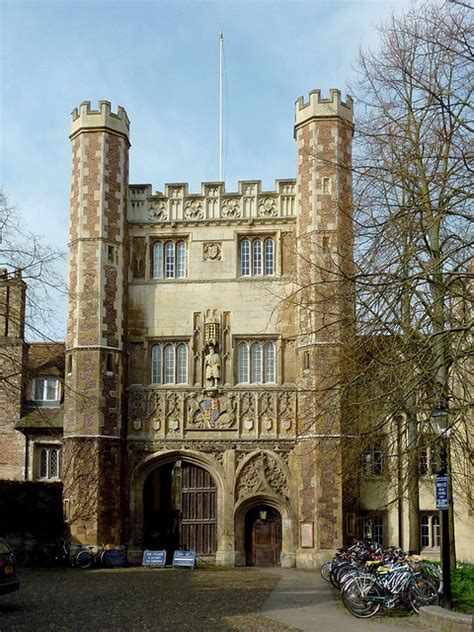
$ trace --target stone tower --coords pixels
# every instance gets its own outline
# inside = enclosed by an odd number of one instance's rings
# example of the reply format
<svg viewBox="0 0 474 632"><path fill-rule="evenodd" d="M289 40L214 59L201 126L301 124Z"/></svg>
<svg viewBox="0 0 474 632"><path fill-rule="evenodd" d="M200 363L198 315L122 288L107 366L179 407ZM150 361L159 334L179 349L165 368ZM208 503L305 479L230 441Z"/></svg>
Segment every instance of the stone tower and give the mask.
<svg viewBox="0 0 474 632"><path fill-rule="evenodd" d="M121 482L124 450L123 395L126 368L125 349L127 282L127 225L126 218L128 187L129 121L125 110L119 106L117 113L112 113L109 101L100 101L98 110L91 109L90 102L84 102L72 114L72 170L69 255L69 293L66 350L66 371L63 472L65 517L68 521L73 539L90 544L109 541L120 542L122 538Z"/></svg>
<svg viewBox="0 0 474 632"><path fill-rule="evenodd" d="M19 421L22 410L23 384L23 375L25 364L26 347L24 337L25 301L26 285L21 277L21 270L16 270L13 276L9 276L7 270L2 268L0 272L0 345L2 350L0 354L0 375L2 379L2 387L0 391L0 443L3 447L0 453L0 478L15 479L22 479L25 475L25 460L24 456L25 442L24 435L15 430L15 424Z"/></svg>
<svg viewBox="0 0 474 632"><path fill-rule="evenodd" d="M299 549L298 566L311 565L328 557L325 549L333 549L342 543L342 460L341 456L342 410L338 387L344 362L343 353L351 320L352 301L351 286L348 277L351 271L352 251L352 187L351 183L352 99L342 102L339 90L330 90L329 98L321 98L319 90L311 92L307 103L301 98L296 102L295 135L297 146L297 282L300 306L298 324L299 421L297 454L300 465L300 519L314 525L315 560L309 549Z"/></svg>

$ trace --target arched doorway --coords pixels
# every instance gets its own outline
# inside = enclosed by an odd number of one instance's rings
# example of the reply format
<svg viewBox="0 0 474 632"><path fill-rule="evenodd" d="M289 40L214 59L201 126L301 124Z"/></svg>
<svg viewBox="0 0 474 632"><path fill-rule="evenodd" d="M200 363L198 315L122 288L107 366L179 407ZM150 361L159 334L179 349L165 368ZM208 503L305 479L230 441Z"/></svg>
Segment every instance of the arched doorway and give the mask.
<svg viewBox="0 0 474 632"><path fill-rule="evenodd" d="M245 544L246 564L250 566L275 566L280 565L282 542L282 522L280 513L274 508L263 504L250 508L245 515Z"/></svg>
<svg viewBox="0 0 474 632"><path fill-rule="evenodd" d="M214 557L216 552L217 502L217 492L215 482L208 471L196 465L180 459L156 467L146 478L143 489L143 506L144 510L143 533L144 548L153 549L166 549L170 563L174 550L179 549L193 550L201 557Z"/></svg>

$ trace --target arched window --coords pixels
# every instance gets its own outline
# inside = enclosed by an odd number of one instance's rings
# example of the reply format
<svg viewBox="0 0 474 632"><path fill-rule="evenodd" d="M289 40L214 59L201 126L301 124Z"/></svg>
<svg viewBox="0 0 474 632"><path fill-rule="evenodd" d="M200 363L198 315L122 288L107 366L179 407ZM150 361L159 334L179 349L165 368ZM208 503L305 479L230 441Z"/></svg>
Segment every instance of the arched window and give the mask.
<svg viewBox="0 0 474 632"><path fill-rule="evenodd" d="M430 536L429 517L425 515L421 517L420 522L421 548L430 547Z"/></svg>
<svg viewBox="0 0 474 632"><path fill-rule="evenodd" d="M176 245L176 278L184 278L186 275L186 245L184 241L178 241Z"/></svg>
<svg viewBox="0 0 474 632"><path fill-rule="evenodd" d="M274 243L273 239L269 238L265 240L265 275L274 275Z"/></svg>
<svg viewBox="0 0 474 632"><path fill-rule="evenodd" d="M251 346L251 383L257 383L262 382L262 346L259 342L254 342Z"/></svg>
<svg viewBox="0 0 474 632"><path fill-rule="evenodd" d="M248 344L242 341L238 346L238 383L249 383L249 355Z"/></svg>
<svg viewBox="0 0 474 632"><path fill-rule="evenodd" d="M177 241L169 240L164 241L158 241L154 243L153 250L153 278L160 279L185 278L187 274L187 246L186 241L182 240Z"/></svg>
<svg viewBox="0 0 474 632"><path fill-rule="evenodd" d="M237 377L239 383L274 383L276 374L275 369L275 346L274 342L248 341L243 341L239 343L237 351L237 366L238 364Z"/></svg>
<svg viewBox="0 0 474 632"><path fill-rule="evenodd" d="M159 385L168 384L187 384L188 347L186 343L165 343L154 344L151 350L151 383Z"/></svg>
<svg viewBox="0 0 474 632"><path fill-rule="evenodd" d="M59 452L58 450L54 448L50 450L50 477L53 478L57 478L59 475Z"/></svg>
<svg viewBox="0 0 474 632"><path fill-rule="evenodd" d="M155 242L153 249L153 274L154 278L158 278L159 279L163 278L163 246L162 242Z"/></svg>
<svg viewBox="0 0 474 632"><path fill-rule="evenodd" d="M439 514L429 513L425 513L420 516L420 542L421 548L434 548L440 546L440 521Z"/></svg>
<svg viewBox="0 0 474 632"><path fill-rule="evenodd" d="M60 475L60 448L56 447L40 446L35 446L36 476L42 479L58 479Z"/></svg>
<svg viewBox="0 0 474 632"><path fill-rule="evenodd" d="M179 384L187 383L187 346L184 344L179 344L176 351L177 353L177 378L176 382Z"/></svg>
<svg viewBox="0 0 474 632"><path fill-rule="evenodd" d="M275 382L275 346L273 342L265 343L264 362L264 372L265 370L264 378L264 382L269 383Z"/></svg>
<svg viewBox="0 0 474 632"><path fill-rule="evenodd" d="M262 241L259 239L254 239L252 242L252 275L262 275Z"/></svg>
<svg viewBox="0 0 474 632"><path fill-rule="evenodd" d="M175 383L175 347L171 344L166 344L164 347L164 384L170 384Z"/></svg>
<svg viewBox="0 0 474 632"><path fill-rule="evenodd" d="M240 246L241 276L250 276L250 241L247 239L242 239Z"/></svg>
<svg viewBox="0 0 474 632"><path fill-rule="evenodd" d="M273 238L265 238L264 240L260 237L246 237L240 240L240 272L241 276L250 276L275 275L275 243Z"/></svg>
<svg viewBox="0 0 474 632"><path fill-rule="evenodd" d="M154 384L163 384L162 369L162 346L159 344L152 346L151 382Z"/></svg>
<svg viewBox="0 0 474 632"><path fill-rule="evenodd" d="M47 450L44 448L40 450L40 477L43 478L47 478L48 474L48 454Z"/></svg>
<svg viewBox="0 0 474 632"><path fill-rule="evenodd" d="M175 243L171 241L167 241L165 244L165 278L174 278L175 274Z"/></svg>

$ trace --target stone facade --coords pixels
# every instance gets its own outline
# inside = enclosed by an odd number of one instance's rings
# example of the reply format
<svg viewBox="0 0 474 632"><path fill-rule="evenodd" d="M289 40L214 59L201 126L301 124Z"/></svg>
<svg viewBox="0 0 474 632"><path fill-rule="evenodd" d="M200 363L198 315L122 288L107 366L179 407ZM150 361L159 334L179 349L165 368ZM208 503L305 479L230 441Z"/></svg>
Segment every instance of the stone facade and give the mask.
<svg viewBox="0 0 474 632"><path fill-rule="evenodd" d="M54 451L62 443L61 469L65 517L74 540L89 544L108 542L127 544L131 561L138 561L153 536L163 541L174 520L181 521L183 539L200 531L204 558L226 565L258 563L269 551L256 549L269 516L279 516L267 539L278 552L272 563L313 568L352 535L361 535L348 518L359 509L352 506L343 484L344 446L348 408L337 389L346 369L343 351L354 329L352 291L349 279L352 268L352 191L351 187L352 101L333 89L325 99L316 90L296 103L294 134L297 154L297 179L277 180L273 191L263 191L259 180L239 182L237 192L226 192L223 182L203 182L200 193L190 193L185 183L166 184L163 192L153 192L152 185L128 183L129 119L122 107L114 114L108 102L101 101L96 111L86 102L73 112L71 208L69 255L69 295L64 379L47 414L51 432L46 436L36 410L26 407L20 389L0 416L0 430L9 445L0 465L4 479L56 474ZM11 349L11 358L23 368L26 349L22 333L2 319L2 344ZM24 285L18 277L0 282L1 298L23 311ZM375 512L381 489L368 489L364 482L360 507ZM397 517L393 509L385 513L385 539L395 540ZM44 375L57 376L53 355L43 366ZM26 444L34 434L42 447L37 456Z"/></svg>

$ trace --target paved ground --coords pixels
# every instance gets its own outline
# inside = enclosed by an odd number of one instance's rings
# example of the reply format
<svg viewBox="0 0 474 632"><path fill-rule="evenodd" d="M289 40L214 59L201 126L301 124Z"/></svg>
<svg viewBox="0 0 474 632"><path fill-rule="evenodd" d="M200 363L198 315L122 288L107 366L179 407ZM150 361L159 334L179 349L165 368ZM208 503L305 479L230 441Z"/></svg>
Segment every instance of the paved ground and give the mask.
<svg viewBox="0 0 474 632"><path fill-rule="evenodd" d="M409 615L399 612L388 611L371 619L358 619L350 614L343 606L336 591L315 572L292 569L273 569L269 572L278 573L282 577L276 587L266 599L261 609L262 614L274 621L284 624L302 632L414 632L419 631L430 632L429 628L420 626L417 615Z"/></svg>
<svg viewBox="0 0 474 632"><path fill-rule="evenodd" d="M373 620L358 620L346 612L331 588L315 572L285 569L171 570L134 568L128 569L99 569L84 571L78 569L60 568L56 569L20 569L21 590L8 597L0 597L0 632L121 632L158 631L287 632L296 630L311 632L415 632L420 629L417 617L377 617Z"/></svg>

